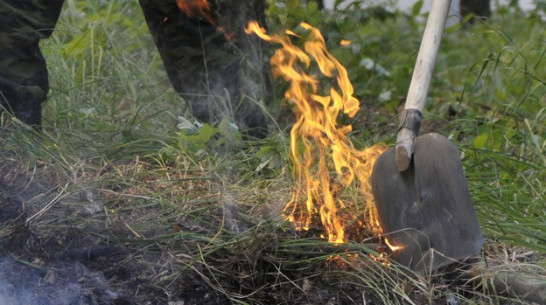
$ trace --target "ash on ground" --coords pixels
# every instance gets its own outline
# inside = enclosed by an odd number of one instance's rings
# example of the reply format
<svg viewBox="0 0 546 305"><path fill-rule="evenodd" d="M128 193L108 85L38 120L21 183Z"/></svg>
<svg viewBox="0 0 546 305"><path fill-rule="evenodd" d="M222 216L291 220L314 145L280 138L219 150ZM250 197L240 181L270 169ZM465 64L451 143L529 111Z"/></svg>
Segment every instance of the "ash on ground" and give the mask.
<svg viewBox="0 0 546 305"><path fill-rule="evenodd" d="M25 304L46 305L64 305L79 304L83 305L106 304L113 304L119 294L109 288L109 284L100 272L93 272L78 262L69 263L61 262L45 265L29 262L9 256L6 256L0 259L0 304L21 305Z"/></svg>

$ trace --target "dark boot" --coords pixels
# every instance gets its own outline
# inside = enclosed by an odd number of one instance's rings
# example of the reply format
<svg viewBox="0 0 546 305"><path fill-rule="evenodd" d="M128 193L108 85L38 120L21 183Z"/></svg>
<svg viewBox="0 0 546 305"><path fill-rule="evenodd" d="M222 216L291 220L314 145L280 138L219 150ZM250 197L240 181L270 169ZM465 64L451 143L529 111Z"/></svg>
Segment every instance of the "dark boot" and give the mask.
<svg viewBox="0 0 546 305"><path fill-rule="evenodd" d="M0 0L0 107L9 112L26 124L37 126L41 125L41 105L46 99L49 88L47 67L39 47L39 41L50 36L54 28L62 9L63 0L35 0L31 1L9 0Z"/></svg>
<svg viewBox="0 0 546 305"><path fill-rule="evenodd" d="M41 125L42 116L41 111L41 105L39 105L39 109L35 109L31 111L18 111L14 112L14 116L22 122L28 125L39 128Z"/></svg>

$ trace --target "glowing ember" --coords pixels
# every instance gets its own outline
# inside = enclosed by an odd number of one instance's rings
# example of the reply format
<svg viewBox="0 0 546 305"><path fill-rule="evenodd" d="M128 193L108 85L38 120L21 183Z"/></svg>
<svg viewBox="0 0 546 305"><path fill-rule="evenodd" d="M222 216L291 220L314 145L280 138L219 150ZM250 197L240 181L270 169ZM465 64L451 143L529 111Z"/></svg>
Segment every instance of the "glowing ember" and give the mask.
<svg viewBox="0 0 546 305"><path fill-rule="evenodd" d="M393 245L389 242L388 238L383 239L392 252L394 252L403 248L402 246L397 246Z"/></svg>
<svg viewBox="0 0 546 305"><path fill-rule="evenodd" d="M251 22L246 30L247 34L254 33L266 41L281 44L282 48L276 50L271 59L272 74L290 83L284 97L293 105L297 120L291 131L291 157L294 167L295 188L291 200L285 207L285 217L300 229L308 230L319 216L330 242L341 243L346 241L345 227L356 221L363 224L373 235L378 236L381 232L374 204L369 180L375 160L387 148L383 143L360 151L354 147L347 135L352 129L352 125L339 123L339 117L353 118L359 109L359 102L353 95L353 87L349 80L346 70L326 48L324 39L319 30L305 23L299 25L307 34L300 36L292 31L286 31L284 36L270 35L255 22ZM345 189L354 184L360 188L360 199L364 208L360 213L355 213L356 203L341 198L341 190ZM293 45L291 38L297 38L303 42L303 48ZM359 215L363 215L364 220L355 219Z"/></svg>
<svg viewBox="0 0 546 305"><path fill-rule="evenodd" d="M352 43L351 42L350 40L346 40L344 39L340 41L340 45L343 46L348 46Z"/></svg>

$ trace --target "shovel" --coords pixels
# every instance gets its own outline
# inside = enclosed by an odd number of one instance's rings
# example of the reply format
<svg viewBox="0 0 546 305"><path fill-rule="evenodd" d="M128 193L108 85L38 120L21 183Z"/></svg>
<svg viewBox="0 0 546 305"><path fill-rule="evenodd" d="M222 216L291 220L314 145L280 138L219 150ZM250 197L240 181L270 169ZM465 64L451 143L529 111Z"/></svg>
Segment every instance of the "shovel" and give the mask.
<svg viewBox="0 0 546 305"><path fill-rule="evenodd" d="M430 133L416 137L419 131L423 111L451 0L434 0L432 4L409 89L405 106L401 116L396 146L388 150L379 157L374 166L371 178L371 183L379 217L385 236L392 245L402 246L391 255L392 259L419 272L429 272L474 255L480 251L483 243L483 238L466 182L458 151L445 137L436 133Z"/></svg>

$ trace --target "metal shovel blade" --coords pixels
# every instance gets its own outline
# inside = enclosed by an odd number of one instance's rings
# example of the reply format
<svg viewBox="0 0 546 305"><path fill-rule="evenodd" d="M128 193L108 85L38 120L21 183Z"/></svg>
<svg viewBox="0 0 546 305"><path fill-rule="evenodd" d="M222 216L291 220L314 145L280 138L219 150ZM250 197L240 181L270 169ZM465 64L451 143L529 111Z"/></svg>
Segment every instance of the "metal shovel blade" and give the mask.
<svg viewBox="0 0 546 305"><path fill-rule="evenodd" d="M415 138L413 159L408 169L400 173L397 169L395 159L395 149L391 148L379 157L374 166L371 178L372 187L380 222L386 236L391 244L403 247L392 254L394 260L419 272L428 272L479 253L483 243L483 238L467 185L459 155L455 146L444 137L436 133L430 133Z"/></svg>

